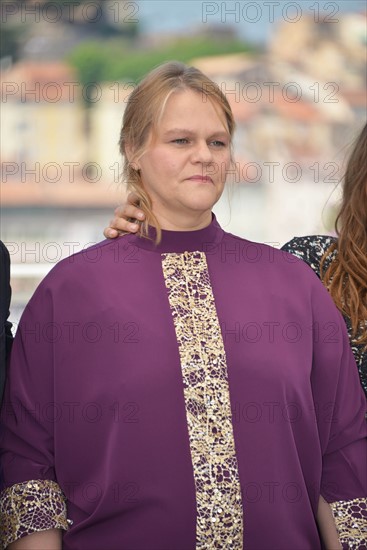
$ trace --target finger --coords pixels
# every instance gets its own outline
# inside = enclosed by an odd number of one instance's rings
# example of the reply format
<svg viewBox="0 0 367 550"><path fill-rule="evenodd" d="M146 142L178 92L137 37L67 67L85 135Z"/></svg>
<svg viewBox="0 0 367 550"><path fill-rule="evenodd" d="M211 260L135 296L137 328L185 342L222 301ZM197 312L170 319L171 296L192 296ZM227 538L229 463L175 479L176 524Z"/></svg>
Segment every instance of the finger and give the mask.
<svg viewBox="0 0 367 550"><path fill-rule="evenodd" d="M110 238L112 239L116 238L119 234L120 233L116 230L111 228L112 227L108 227L104 229L103 233L105 237L106 238Z"/></svg>
<svg viewBox="0 0 367 550"><path fill-rule="evenodd" d="M128 194L127 201L127 205L131 205L137 208L132 210L132 214L133 213L131 217L141 220L145 219L145 217L144 212L140 209L138 208L139 202L140 201L139 196L133 191Z"/></svg>
<svg viewBox="0 0 367 550"><path fill-rule="evenodd" d="M143 220L145 217L143 212L135 206L127 203L121 205L115 209L114 213L116 218L120 218L128 220L129 219L134 219Z"/></svg>
<svg viewBox="0 0 367 550"><path fill-rule="evenodd" d="M133 191L132 191L128 194L127 201L128 203L134 205L138 205L139 203L139 196Z"/></svg>
<svg viewBox="0 0 367 550"><path fill-rule="evenodd" d="M115 217L110 223L109 229L116 230L119 232L121 232L136 233L140 227L138 223L135 223L128 220L124 218L119 217Z"/></svg>

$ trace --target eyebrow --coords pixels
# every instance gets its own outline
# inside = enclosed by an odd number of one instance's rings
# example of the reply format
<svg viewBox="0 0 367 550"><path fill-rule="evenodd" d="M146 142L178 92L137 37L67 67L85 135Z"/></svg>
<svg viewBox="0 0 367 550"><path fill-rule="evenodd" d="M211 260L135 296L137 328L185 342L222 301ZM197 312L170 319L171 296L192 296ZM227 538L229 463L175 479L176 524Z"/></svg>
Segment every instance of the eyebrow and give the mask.
<svg viewBox="0 0 367 550"><path fill-rule="evenodd" d="M175 128L169 130L162 135L167 136L168 136L176 134L184 134L189 136L193 136L196 134L191 130L183 128ZM224 131L217 131L219 132L215 132L209 137L220 136L225 137L229 137L228 133Z"/></svg>

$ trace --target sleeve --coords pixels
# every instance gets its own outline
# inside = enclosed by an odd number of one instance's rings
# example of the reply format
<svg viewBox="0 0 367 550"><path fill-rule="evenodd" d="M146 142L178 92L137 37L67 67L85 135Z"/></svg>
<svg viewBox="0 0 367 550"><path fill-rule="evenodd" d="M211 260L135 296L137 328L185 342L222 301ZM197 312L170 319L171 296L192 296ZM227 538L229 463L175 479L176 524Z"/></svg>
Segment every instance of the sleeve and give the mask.
<svg viewBox="0 0 367 550"><path fill-rule="evenodd" d="M334 241L332 237L321 235L312 235L314 236L295 237L281 247L281 250L285 251L302 260L310 266L319 278L320 276L320 265L322 257L326 251Z"/></svg>
<svg viewBox="0 0 367 550"><path fill-rule="evenodd" d="M292 254L293 255L309 264L314 260L312 252L312 248L310 244L312 237L295 237L289 241L282 246L281 249Z"/></svg>
<svg viewBox="0 0 367 550"><path fill-rule="evenodd" d="M12 327L12 323L6 319L5 324L5 333L6 361L7 365L10 359L10 353L12 348L13 340Z"/></svg>
<svg viewBox="0 0 367 550"><path fill-rule="evenodd" d="M367 444L366 440L367 428L365 419L366 401L359 379L357 366L350 345L344 321L321 283L317 287L317 295L314 300L314 356L312 378L312 386L322 454L322 467L321 494L331 506L342 546L346 549L366 549L367 531Z"/></svg>
<svg viewBox="0 0 367 550"><path fill-rule="evenodd" d="M54 528L68 529L65 498L57 482L54 464L53 424L46 421L42 414L43 405L54 401L53 383L54 355L52 339L47 337L48 329L53 324L52 307L52 294L42 282L24 312L14 342L0 420L0 453L2 480L2 491L0 495L1 547L5 548L11 543L31 533Z"/></svg>
<svg viewBox="0 0 367 550"><path fill-rule="evenodd" d="M4 244L0 240L0 292L1 310L0 315L1 319L0 334L0 405L2 397L5 382L6 368L10 355L11 347L13 339L11 328L12 324L8 321L11 297L10 276L10 260L9 253Z"/></svg>

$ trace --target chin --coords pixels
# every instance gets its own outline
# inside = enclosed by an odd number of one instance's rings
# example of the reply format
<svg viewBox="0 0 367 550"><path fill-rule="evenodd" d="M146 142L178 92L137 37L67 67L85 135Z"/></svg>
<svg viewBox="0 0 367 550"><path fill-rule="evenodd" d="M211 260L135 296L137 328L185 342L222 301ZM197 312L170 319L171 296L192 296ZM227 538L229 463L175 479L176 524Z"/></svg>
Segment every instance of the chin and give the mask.
<svg viewBox="0 0 367 550"><path fill-rule="evenodd" d="M189 198L186 202L187 206L194 208L195 210L199 209L206 210L211 209L214 204L218 201L222 193L212 189L203 189L204 192L198 193L192 193Z"/></svg>
<svg viewBox="0 0 367 550"><path fill-rule="evenodd" d="M206 212L212 209L213 207L219 199L218 197L217 199L209 201L201 201L193 202L187 205L188 208L196 212L203 211L201 212Z"/></svg>

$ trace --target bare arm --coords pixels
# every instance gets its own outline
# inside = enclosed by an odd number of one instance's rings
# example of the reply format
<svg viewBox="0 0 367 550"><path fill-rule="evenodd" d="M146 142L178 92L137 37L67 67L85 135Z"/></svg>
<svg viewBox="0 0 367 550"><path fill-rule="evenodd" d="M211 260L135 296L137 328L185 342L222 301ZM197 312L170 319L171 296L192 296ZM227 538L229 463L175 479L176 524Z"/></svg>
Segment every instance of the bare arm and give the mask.
<svg viewBox="0 0 367 550"><path fill-rule="evenodd" d="M62 533L60 529L52 529L44 531L33 533L27 536L22 538L11 544L6 548L9 550L62 550Z"/></svg>
<svg viewBox="0 0 367 550"><path fill-rule="evenodd" d="M326 550L340 550L342 547L339 538L332 511L329 504L326 502L322 496L320 496L317 517L317 521L323 542Z"/></svg>
<svg viewBox="0 0 367 550"><path fill-rule="evenodd" d="M133 219L144 220L145 217L143 212L136 206L138 198L136 194L130 192L127 198L127 203L120 206L114 211L115 217L110 222L109 227L105 228L104 235L107 238L116 238L121 232L136 233L139 228L139 224L130 222L129 219Z"/></svg>

